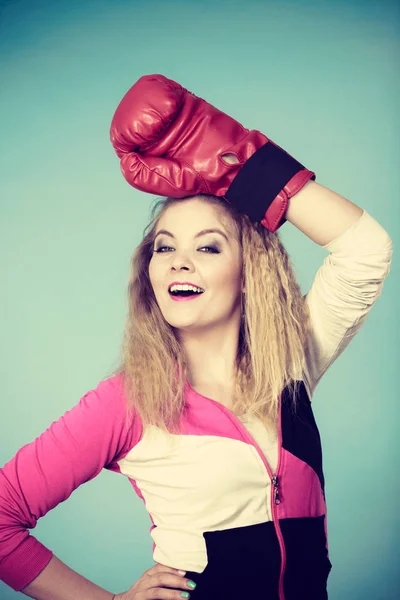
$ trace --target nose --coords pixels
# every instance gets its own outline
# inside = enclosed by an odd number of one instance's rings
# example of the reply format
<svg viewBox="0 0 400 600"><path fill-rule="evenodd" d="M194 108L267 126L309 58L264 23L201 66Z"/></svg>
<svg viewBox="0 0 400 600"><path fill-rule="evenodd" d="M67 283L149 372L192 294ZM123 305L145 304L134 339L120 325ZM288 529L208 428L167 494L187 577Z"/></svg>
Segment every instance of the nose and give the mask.
<svg viewBox="0 0 400 600"><path fill-rule="evenodd" d="M186 270L190 270L191 269L190 264L191 266L191 262L186 258L182 256L179 256L178 253L173 253L175 254L172 262L172 268L175 270L180 270L182 269Z"/></svg>

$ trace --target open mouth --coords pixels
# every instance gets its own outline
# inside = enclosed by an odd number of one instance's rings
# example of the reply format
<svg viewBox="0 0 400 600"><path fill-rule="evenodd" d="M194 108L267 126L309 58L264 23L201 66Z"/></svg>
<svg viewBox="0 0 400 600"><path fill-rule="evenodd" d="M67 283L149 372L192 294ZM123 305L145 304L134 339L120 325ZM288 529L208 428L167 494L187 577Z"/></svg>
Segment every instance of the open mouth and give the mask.
<svg viewBox="0 0 400 600"><path fill-rule="evenodd" d="M204 294L203 288L198 288L196 289L190 289L186 290L178 289L168 290L169 295L171 299L177 302L181 302L185 300L194 300L194 298L198 298ZM174 288L173 284L170 288Z"/></svg>
<svg viewBox="0 0 400 600"><path fill-rule="evenodd" d="M204 292L196 292L192 290L176 290L178 291L169 292L171 296L178 297L187 297L193 295L200 295Z"/></svg>
<svg viewBox="0 0 400 600"><path fill-rule="evenodd" d="M205 289L200 286L191 282L171 282L168 287L168 291L171 295L178 296L188 296L196 294L204 293Z"/></svg>
<svg viewBox="0 0 400 600"><path fill-rule="evenodd" d="M173 292L169 291L170 298L175 301L179 301L190 300L201 296L205 292L196 292L192 290L177 290Z"/></svg>

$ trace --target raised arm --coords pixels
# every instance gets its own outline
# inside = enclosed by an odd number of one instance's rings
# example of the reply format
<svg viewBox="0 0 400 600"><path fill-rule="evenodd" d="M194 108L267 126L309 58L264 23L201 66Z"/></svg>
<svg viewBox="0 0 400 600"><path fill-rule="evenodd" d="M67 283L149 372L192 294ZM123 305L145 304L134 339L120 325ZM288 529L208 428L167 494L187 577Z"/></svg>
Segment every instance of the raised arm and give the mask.
<svg viewBox="0 0 400 600"><path fill-rule="evenodd" d="M312 334L307 350L307 370L305 374L306 384L310 398L322 376L341 354L364 324L369 313L381 294L384 281L390 271L392 252L392 240L384 228L368 213L338 194L311 180L297 194L290 198L285 218L303 232L316 243L330 252L318 270L306 298L309 307L312 325Z"/></svg>
<svg viewBox="0 0 400 600"><path fill-rule="evenodd" d="M313 241L323 247L337 238L361 218L364 210L335 192L310 179L298 193L289 199L285 219L290 222L304 233Z"/></svg>

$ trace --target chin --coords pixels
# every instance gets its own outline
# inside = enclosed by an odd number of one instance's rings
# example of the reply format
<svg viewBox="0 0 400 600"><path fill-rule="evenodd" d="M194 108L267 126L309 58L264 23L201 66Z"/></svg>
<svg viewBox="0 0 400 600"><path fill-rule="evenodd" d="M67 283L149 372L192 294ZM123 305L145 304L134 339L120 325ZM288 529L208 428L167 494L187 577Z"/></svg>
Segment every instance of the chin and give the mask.
<svg viewBox="0 0 400 600"><path fill-rule="evenodd" d="M199 325L204 326L204 324L199 324L197 320L193 320L187 319L186 321L183 319L176 319L170 320L166 319L166 322L172 327L176 329L183 329L194 328Z"/></svg>
<svg viewBox="0 0 400 600"><path fill-rule="evenodd" d="M192 322L188 321L189 322L179 321L167 321L171 326L172 327L179 329L185 328L193 326L196 326L197 324L196 322Z"/></svg>

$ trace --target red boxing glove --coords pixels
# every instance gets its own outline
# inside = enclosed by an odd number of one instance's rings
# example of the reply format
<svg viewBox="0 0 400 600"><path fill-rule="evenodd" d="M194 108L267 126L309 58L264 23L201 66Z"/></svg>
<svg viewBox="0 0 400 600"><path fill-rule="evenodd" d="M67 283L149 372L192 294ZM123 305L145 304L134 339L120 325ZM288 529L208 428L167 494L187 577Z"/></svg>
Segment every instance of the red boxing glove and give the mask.
<svg viewBox="0 0 400 600"><path fill-rule="evenodd" d="M315 174L307 169L282 149L257 130L248 130L229 116L168 78L158 74L143 76L129 89L119 104L113 117L110 132L111 143L121 161L121 170L128 183L139 190L159 195L179 198L204 193L222 197L242 213L274 232L283 224L289 198L296 194L310 179L315 179ZM227 164L222 157L226 154L234 154L239 162L235 164Z"/></svg>

